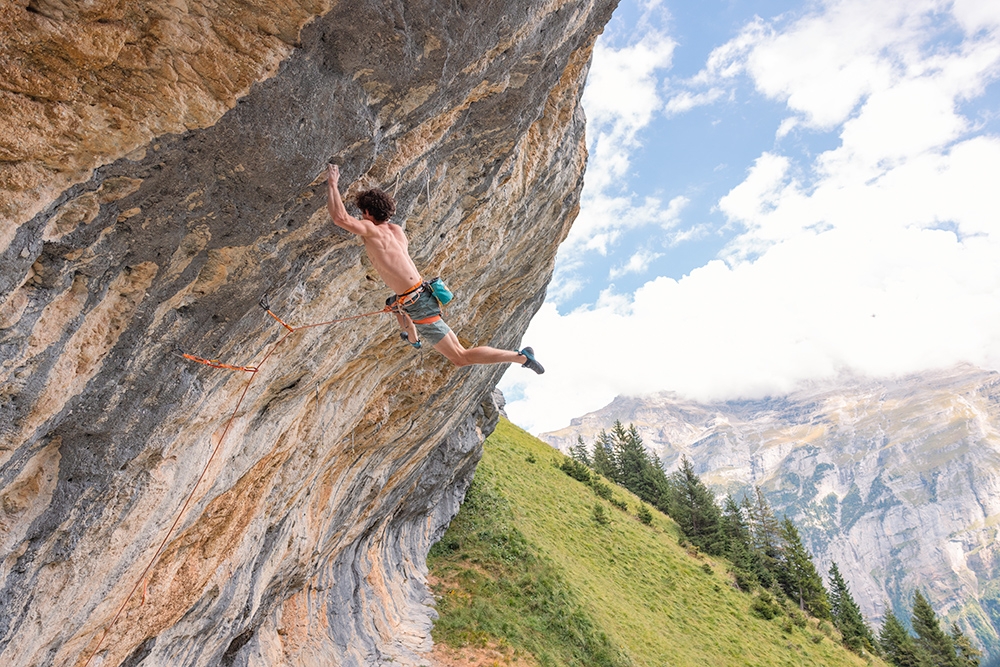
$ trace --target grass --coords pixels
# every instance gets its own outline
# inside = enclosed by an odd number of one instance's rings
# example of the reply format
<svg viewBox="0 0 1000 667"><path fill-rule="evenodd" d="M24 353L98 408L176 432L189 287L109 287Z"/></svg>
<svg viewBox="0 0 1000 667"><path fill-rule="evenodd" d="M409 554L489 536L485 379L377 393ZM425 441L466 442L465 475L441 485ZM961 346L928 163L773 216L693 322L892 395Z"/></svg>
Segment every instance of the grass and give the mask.
<svg viewBox="0 0 1000 667"><path fill-rule="evenodd" d="M725 561L705 557L679 545L680 532L671 520L656 511L649 527L637 520L638 499L614 485L614 500L627 502L623 512L553 465L563 455L504 420L486 443L484 456L462 509L428 559L440 617L434 628L434 641L451 646L498 646L513 656L531 655L539 665L633 665L637 667L722 666L740 667L774 665L832 667L875 664L842 648L835 631L812 620L797 624L785 613L767 621L751 612L754 597L733 589ZM610 521L594 520L601 513Z"/></svg>

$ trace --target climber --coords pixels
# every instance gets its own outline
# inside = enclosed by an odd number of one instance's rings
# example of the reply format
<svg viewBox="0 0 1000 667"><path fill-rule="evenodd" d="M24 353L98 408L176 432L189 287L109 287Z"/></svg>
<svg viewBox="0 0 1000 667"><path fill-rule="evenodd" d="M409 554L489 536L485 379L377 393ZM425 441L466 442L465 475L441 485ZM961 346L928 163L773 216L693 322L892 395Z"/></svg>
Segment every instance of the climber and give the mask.
<svg viewBox="0 0 1000 667"><path fill-rule="evenodd" d="M539 374L544 373L544 368L536 360L531 347L526 347L520 351L512 351L483 346L466 349L441 317L440 305L429 283L424 282L408 253L408 241L401 227L388 221L395 212L395 202L391 196L376 187L358 194L356 203L362 214L360 220L348 214L338 189L340 172L338 165L328 165L328 211L334 223L341 228L362 238L368 256L382 279L396 293L387 302L393 309L402 332L401 337L415 347L421 346L418 335L430 342L436 350L457 366L498 363L517 363Z"/></svg>

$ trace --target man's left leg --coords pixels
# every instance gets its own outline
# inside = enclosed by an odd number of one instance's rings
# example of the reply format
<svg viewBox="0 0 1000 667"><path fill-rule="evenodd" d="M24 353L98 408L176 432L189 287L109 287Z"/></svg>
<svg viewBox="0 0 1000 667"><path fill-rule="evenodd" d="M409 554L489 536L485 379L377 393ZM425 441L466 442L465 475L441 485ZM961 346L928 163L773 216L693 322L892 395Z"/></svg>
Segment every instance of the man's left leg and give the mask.
<svg viewBox="0 0 1000 667"><path fill-rule="evenodd" d="M434 348L455 365L459 367L476 364L509 363L524 364L527 360L526 356L515 351L503 350L486 346L481 346L468 349L464 348L453 331L449 331L442 340L434 344Z"/></svg>

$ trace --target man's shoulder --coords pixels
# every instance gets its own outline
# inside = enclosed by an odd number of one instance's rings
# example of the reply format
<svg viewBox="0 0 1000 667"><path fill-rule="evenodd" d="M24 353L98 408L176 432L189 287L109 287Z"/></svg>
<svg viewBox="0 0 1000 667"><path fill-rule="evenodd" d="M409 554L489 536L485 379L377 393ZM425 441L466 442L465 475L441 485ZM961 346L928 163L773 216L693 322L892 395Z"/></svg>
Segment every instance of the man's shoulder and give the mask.
<svg viewBox="0 0 1000 667"><path fill-rule="evenodd" d="M398 238L406 239L406 234L402 224L392 221L388 221L383 225L379 225L384 229L386 233Z"/></svg>

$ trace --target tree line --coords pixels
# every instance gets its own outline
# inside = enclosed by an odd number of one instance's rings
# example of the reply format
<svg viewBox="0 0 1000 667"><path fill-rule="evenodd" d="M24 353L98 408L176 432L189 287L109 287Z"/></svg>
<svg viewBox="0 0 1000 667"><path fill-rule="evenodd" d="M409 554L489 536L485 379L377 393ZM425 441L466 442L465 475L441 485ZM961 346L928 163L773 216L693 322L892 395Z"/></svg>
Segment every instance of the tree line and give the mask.
<svg viewBox="0 0 1000 667"><path fill-rule="evenodd" d="M728 559L736 588L749 593L758 592L752 609L760 616L772 619L782 608L774 603L774 595L791 601L802 612L833 623L840 632L846 647L860 654L868 652L880 655L896 667L978 667L981 654L954 623L949 634L944 632L928 601L918 590L914 595L912 623L914 637L890 610L877 638L862 614L835 562L828 571L829 588L825 585L794 523L785 515L779 521L760 487L738 500L729 494L720 506L685 456L676 472L666 474L658 458L646 448L635 426L616 421L610 432L602 430L591 448L579 437L562 469L579 480L600 485L600 480L591 480L591 471L631 491L642 500L672 518L678 524L686 540L704 552Z"/></svg>

